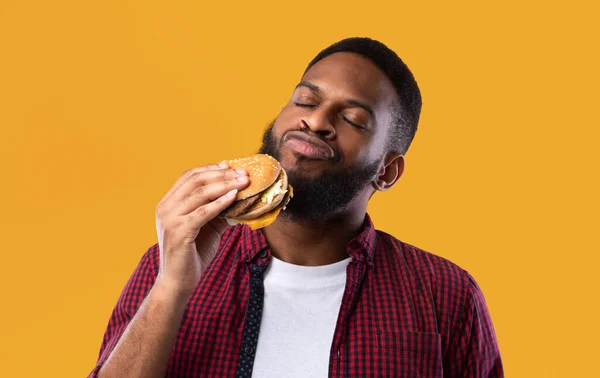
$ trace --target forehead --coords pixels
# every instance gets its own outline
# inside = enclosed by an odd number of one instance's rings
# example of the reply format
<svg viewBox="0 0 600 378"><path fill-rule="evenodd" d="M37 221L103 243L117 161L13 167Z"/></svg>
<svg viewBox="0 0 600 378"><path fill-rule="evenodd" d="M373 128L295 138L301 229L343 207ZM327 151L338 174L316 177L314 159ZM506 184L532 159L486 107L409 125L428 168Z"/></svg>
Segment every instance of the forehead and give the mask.
<svg viewBox="0 0 600 378"><path fill-rule="evenodd" d="M392 84L385 74L370 60L358 54L346 52L339 52L328 56L313 65L305 74L302 80L310 82L319 86L327 93L333 95L337 94L347 97L356 97L365 100L374 108L387 107L396 99L396 94Z"/></svg>

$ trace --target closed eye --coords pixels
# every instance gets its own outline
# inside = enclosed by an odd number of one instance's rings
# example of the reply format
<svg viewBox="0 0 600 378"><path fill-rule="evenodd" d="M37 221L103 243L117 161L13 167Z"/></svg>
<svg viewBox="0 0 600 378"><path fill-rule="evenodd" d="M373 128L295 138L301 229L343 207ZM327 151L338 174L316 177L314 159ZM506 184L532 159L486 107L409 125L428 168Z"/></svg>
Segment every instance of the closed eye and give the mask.
<svg viewBox="0 0 600 378"><path fill-rule="evenodd" d="M295 105L299 107L308 108L313 108L317 106L313 104L308 104L296 102L294 102Z"/></svg>
<svg viewBox="0 0 600 378"><path fill-rule="evenodd" d="M344 121L351 125L360 129L364 129L366 128L362 126L355 123L351 121L345 117L342 117Z"/></svg>

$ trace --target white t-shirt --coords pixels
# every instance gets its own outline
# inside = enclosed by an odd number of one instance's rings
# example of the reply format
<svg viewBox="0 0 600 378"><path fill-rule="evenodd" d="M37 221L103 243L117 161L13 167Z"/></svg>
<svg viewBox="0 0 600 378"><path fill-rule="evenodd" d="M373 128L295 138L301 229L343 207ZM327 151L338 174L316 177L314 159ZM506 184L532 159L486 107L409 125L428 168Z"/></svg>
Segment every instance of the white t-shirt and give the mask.
<svg viewBox="0 0 600 378"><path fill-rule="evenodd" d="M346 268L351 258L325 266L302 266L290 264L272 257L264 277L265 292L263 312L252 376L261 378L328 377L330 350L346 281Z"/></svg>

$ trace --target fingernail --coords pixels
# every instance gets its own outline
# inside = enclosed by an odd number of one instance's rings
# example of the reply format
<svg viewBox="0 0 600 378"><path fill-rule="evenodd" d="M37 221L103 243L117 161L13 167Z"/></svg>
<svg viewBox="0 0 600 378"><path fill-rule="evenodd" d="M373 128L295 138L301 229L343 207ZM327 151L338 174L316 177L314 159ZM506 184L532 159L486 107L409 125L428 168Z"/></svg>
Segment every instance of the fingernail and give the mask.
<svg viewBox="0 0 600 378"><path fill-rule="evenodd" d="M247 174L247 171L244 169L236 169L235 172L239 174Z"/></svg>
<svg viewBox="0 0 600 378"><path fill-rule="evenodd" d="M227 194L228 197L232 197L236 195L238 191L237 189L232 189L234 190L229 191Z"/></svg>
<svg viewBox="0 0 600 378"><path fill-rule="evenodd" d="M244 182L248 180L248 177L246 176L241 176L237 177L237 180L240 182Z"/></svg>
<svg viewBox="0 0 600 378"><path fill-rule="evenodd" d="M219 163L219 167L223 168L227 168L228 167L228 163L225 161L221 161L223 162Z"/></svg>

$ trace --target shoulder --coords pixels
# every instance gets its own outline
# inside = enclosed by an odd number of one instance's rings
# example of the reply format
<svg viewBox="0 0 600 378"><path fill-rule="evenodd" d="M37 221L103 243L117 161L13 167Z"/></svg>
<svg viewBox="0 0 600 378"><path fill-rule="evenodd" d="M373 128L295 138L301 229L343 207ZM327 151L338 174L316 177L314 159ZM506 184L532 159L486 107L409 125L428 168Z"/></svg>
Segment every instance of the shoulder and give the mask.
<svg viewBox="0 0 600 378"><path fill-rule="evenodd" d="M472 301L473 297L477 298L482 296L479 287L469 272L448 259L401 241L385 232L377 231L377 253L381 256L385 256L384 263L393 265L396 274L408 276L418 291L430 293L435 307L441 316L450 324L455 324L468 303Z"/></svg>
<svg viewBox="0 0 600 378"><path fill-rule="evenodd" d="M377 235L378 253L385 255L388 259L392 259L399 263L398 267L409 269L411 273L417 275L421 278L429 280L438 284L442 284L448 288L459 289L466 292L472 280L472 278L467 271L448 259L422 249L413 245L404 242L387 233L377 230Z"/></svg>

